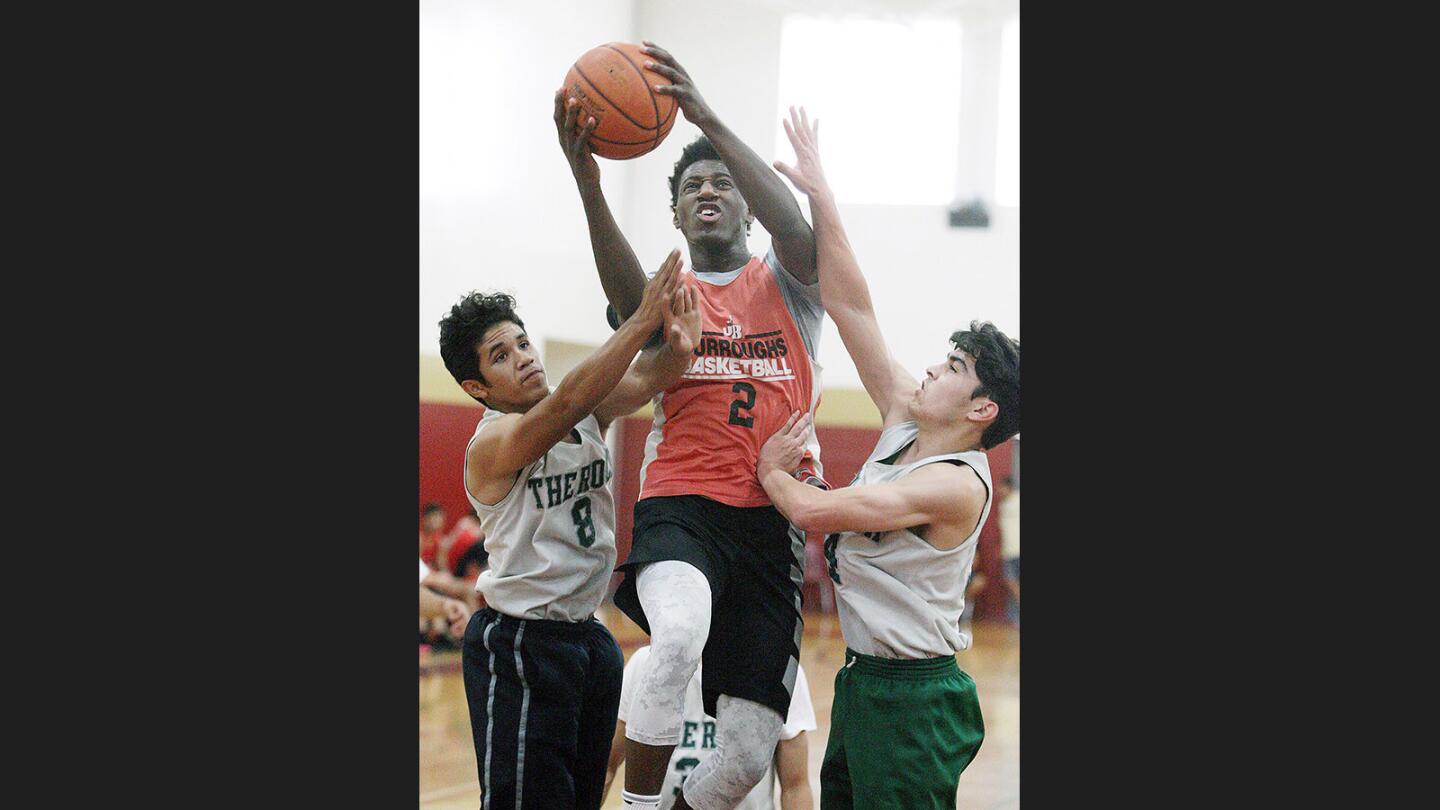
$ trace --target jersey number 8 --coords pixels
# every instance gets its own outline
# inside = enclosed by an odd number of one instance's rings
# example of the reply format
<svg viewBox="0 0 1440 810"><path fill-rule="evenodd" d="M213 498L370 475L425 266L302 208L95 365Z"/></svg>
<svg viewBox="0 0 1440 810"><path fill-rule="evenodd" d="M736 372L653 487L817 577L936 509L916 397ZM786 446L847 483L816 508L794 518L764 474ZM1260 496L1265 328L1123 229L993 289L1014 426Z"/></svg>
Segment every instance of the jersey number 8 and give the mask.
<svg viewBox="0 0 1440 810"><path fill-rule="evenodd" d="M596 535L593 523L590 500L587 495L577 499L572 507L572 517L575 523L579 545L583 548L588 548L596 541Z"/></svg>

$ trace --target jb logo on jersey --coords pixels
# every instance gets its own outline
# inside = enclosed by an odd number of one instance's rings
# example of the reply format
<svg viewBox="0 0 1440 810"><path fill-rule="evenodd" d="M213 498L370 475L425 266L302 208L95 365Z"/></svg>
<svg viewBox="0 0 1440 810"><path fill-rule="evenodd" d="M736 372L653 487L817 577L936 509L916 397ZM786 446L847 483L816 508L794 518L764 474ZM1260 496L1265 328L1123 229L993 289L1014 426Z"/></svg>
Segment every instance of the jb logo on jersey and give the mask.
<svg viewBox="0 0 1440 810"><path fill-rule="evenodd" d="M727 318L726 324L722 331L723 336L732 339L739 339L743 334L743 329L740 325Z"/></svg>

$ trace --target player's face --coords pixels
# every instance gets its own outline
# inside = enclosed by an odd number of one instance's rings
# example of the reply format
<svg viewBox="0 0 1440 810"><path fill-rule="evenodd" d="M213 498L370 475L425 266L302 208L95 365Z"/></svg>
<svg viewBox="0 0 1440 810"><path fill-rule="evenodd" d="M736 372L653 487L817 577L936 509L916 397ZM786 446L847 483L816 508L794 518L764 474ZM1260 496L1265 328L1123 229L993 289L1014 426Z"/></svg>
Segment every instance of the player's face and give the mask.
<svg viewBox="0 0 1440 810"><path fill-rule="evenodd" d="M956 350L947 354L944 361L928 368L911 401L912 414L947 421L960 418L971 408L972 394L982 383L974 371L974 357L962 351Z"/></svg>
<svg viewBox="0 0 1440 810"><path fill-rule="evenodd" d="M511 322L503 322L488 329L478 348L481 372L486 382L484 399L497 409L509 411L527 409L548 394L547 379L536 349L520 326Z"/></svg>
<svg viewBox="0 0 1440 810"><path fill-rule="evenodd" d="M674 222L688 241L721 240L728 242L744 238L746 225L750 217L747 204L738 191L724 163L717 160L700 160L689 165L682 175L678 185Z"/></svg>

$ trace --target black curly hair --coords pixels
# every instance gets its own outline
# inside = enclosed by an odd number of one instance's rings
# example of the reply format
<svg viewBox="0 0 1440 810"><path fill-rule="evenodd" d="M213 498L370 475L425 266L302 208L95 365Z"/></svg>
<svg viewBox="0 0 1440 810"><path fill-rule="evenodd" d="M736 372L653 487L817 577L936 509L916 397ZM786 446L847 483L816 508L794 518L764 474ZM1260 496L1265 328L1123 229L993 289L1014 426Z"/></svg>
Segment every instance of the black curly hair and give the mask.
<svg viewBox="0 0 1440 810"><path fill-rule="evenodd" d="M513 296L500 292L489 294L473 291L452 307L450 311L440 322L440 350L445 366L457 383L470 379L486 382L481 373L477 348L489 328L500 322L513 322L523 330L524 324L515 312L516 301Z"/></svg>
<svg viewBox="0 0 1440 810"><path fill-rule="evenodd" d="M1020 342L1007 336L991 323L982 321L972 321L968 330L955 331L949 339L956 348L969 354L974 358L975 372L982 383L971 393L972 398L985 397L996 403L999 409L997 419L982 433L982 445L986 450L997 446L1020 431L1021 398L1020 393Z"/></svg>
<svg viewBox="0 0 1440 810"><path fill-rule="evenodd" d="M677 204L679 183L686 168L695 162L703 160L712 160L724 162L708 138L703 134L684 148L680 157L674 165L674 173L668 180L671 197L671 207L673 212Z"/></svg>

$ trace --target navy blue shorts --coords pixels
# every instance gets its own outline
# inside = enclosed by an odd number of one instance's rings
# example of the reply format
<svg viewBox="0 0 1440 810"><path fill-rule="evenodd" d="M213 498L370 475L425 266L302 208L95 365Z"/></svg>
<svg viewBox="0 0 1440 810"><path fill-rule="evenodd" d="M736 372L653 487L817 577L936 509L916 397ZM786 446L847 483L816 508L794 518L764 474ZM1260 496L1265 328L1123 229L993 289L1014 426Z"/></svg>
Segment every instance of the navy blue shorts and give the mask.
<svg viewBox="0 0 1440 810"><path fill-rule="evenodd" d="M608 758L616 725L624 665L623 653L607 628L595 619L582 622L522 620L486 608L474 613L466 629L462 650L462 669L481 786L483 810L548 810L563 809L598 810L601 805Z"/></svg>

